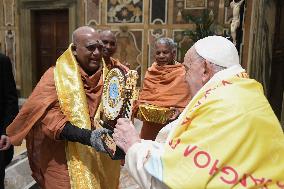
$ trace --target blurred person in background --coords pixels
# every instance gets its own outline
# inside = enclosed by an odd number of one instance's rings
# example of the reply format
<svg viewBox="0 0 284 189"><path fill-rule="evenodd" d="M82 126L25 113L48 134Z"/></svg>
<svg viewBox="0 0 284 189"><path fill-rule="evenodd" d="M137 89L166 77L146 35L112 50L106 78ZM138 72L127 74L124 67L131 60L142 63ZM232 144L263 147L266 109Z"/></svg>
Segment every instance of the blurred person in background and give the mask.
<svg viewBox="0 0 284 189"><path fill-rule="evenodd" d="M13 157L13 146L12 146L9 138L6 134L6 128L14 119L18 112L18 98L17 93L16 86L12 70L12 65L9 57L1 53L0 54L0 83L1 81L0 88L0 137L1 135L0 142L0 189L4 189L5 168L11 161Z"/></svg>

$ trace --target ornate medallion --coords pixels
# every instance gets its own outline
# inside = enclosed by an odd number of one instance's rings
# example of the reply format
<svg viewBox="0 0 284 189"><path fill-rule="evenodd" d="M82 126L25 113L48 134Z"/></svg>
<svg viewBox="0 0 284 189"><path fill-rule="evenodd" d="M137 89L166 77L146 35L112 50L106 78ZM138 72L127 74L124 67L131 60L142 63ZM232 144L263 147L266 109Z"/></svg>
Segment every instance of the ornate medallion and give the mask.
<svg viewBox="0 0 284 189"><path fill-rule="evenodd" d="M117 68L112 68L108 73L104 82L103 93L103 110L106 120L102 121L101 119L100 124L104 127L113 130L116 119L121 118L131 118L133 101L137 98L136 83L137 85L138 73L134 70L129 70L126 74L121 70ZM125 154L120 148L116 146L111 134L107 134L102 140L106 150L112 159L124 159Z"/></svg>
<svg viewBox="0 0 284 189"><path fill-rule="evenodd" d="M115 120L119 115L123 106L123 102L124 98L123 98L125 86L125 76L123 72L119 69L115 68L110 71L109 72L105 80L103 90L103 106L104 114L107 118L109 120Z"/></svg>

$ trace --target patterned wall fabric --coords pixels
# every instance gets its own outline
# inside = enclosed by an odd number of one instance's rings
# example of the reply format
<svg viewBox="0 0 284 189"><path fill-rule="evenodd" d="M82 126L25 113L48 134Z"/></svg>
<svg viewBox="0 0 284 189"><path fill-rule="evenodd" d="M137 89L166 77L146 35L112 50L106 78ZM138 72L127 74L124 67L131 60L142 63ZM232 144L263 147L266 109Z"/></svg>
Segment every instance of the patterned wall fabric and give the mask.
<svg viewBox="0 0 284 189"><path fill-rule="evenodd" d="M210 11L216 23L220 23L219 33L228 32L229 22L227 17L227 23L225 23L224 15L225 13L224 0L140 0L109 0L105 1L85 0L85 5L88 4L84 10L86 16L85 24L90 24L91 21L100 18L100 22L96 20L95 24L97 28L106 29L110 29L115 32L118 39L119 45L118 51L115 56L123 62L128 62L131 66L132 69L137 69L141 74L141 83L147 68L153 63L153 44L156 39L162 37L170 37L174 39L178 45L177 52L177 60L181 62L186 51L194 42L186 35L184 35L184 31L189 30L194 30L194 24L187 18L189 15L197 17L202 16L204 10Z"/></svg>
<svg viewBox="0 0 284 189"><path fill-rule="evenodd" d="M69 32L78 26L85 25L90 25L100 30L106 29L110 29L115 32L119 43L119 47L115 57L130 64L132 69L136 69L141 73L140 82L141 84L147 68L153 63L153 44L156 39L162 37L170 37L174 39L177 44L177 60L182 62L185 51L190 48L193 43L192 39L187 35L183 31L195 31L195 26L188 16L201 17L204 10L208 10L218 27L214 28L220 34L225 33L229 34L229 28L232 15L232 11L227 5L229 0L82 0L48 0L44 1L32 0L0 0L0 9L5 11L0 11L0 36L1 50L8 53L14 64L15 73L18 87L20 88L22 83L28 83L32 79L21 75L20 64L21 50L24 51L28 48L31 48L30 42L32 39L26 39L20 45L20 29L27 27L32 27L32 16L25 17L31 20L24 22L31 25L24 26L19 22L20 18L20 12L30 16L34 10L39 11L43 9L68 9L70 25ZM22 55L21 65L29 65L30 70L32 67L30 60L34 58L27 58ZM32 52L32 48L27 51Z"/></svg>

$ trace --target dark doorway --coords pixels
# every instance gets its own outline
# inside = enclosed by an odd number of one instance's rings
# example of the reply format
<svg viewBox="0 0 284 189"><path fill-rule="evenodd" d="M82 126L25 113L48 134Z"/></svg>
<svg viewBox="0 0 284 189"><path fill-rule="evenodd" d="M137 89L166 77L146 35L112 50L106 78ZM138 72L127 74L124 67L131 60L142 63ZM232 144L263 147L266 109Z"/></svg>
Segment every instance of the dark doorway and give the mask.
<svg viewBox="0 0 284 189"><path fill-rule="evenodd" d="M68 14L68 10L62 9L58 10L38 10L33 12L33 22L32 27L34 39L32 43L34 47L33 51L35 56L33 61L35 62L34 67L35 72L34 75L34 85L38 82L45 71L50 67L54 65L58 57L68 48L69 38L69 29Z"/></svg>
<svg viewBox="0 0 284 189"><path fill-rule="evenodd" d="M273 109L279 120L281 119L281 115L282 107L283 96L284 88L284 4L283 0L279 0L277 1L276 12L275 34L274 38L273 53L272 61L271 74L270 88L269 95L269 100Z"/></svg>

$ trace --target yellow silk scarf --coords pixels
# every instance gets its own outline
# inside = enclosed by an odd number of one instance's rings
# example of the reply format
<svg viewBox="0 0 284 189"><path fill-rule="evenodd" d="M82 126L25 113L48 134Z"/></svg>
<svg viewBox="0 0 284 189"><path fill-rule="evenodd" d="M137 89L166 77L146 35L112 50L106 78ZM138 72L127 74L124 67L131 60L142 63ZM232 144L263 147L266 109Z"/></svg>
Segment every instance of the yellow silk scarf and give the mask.
<svg viewBox="0 0 284 189"><path fill-rule="evenodd" d="M165 152L162 157L163 171L163 181L171 188L185 189L208 188L280 188L284 188L284 137L280 125L263 93L261 85L254 80L246 78L246 74L243 73L236 76L209 85L197 93L185 110L186 112L170 138L169 142L165 148Z"/></svg>
<svg viewBox="0 0 284 189"><path fill-rule="evenodd" d="M74 142L66 142L66 155L70 180L71 188L76 189L113 188L117 188L118 184L120 166L118 161L113 161L105 154L96 152L93 148ZM80 74L78 64L72 53L71 46L58 58L54 72L54 76L56 88L61 110L72 124L85 129L91 129L91 124L86 96ZM95 118L99 118L101 104L96 113ZM103 76L105 76L104 72Z"/></svg>

